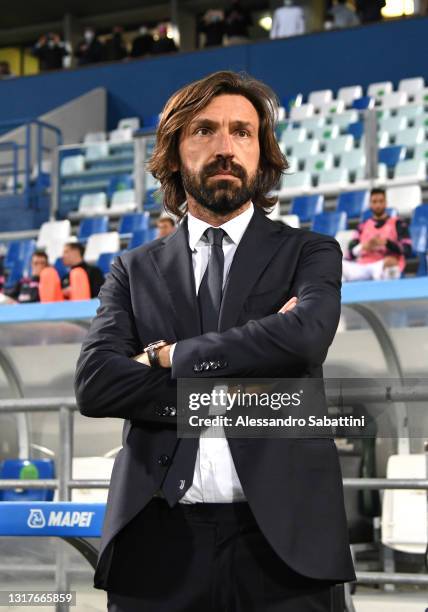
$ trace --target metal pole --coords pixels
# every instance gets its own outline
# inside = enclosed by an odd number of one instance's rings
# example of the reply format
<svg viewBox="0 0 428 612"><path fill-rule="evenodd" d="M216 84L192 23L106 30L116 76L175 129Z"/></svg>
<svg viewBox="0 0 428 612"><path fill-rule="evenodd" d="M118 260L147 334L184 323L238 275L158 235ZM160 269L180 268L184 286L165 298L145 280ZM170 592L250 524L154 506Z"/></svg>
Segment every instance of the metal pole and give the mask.
<svg viewBox="0 0 428 612"><path fill-rule="evenodd" d="M365 141L366 167L366 178L372 181L376 179L378 175L378 155L377 132L377 111L374 109L367 109L363 114Z"/></svg>

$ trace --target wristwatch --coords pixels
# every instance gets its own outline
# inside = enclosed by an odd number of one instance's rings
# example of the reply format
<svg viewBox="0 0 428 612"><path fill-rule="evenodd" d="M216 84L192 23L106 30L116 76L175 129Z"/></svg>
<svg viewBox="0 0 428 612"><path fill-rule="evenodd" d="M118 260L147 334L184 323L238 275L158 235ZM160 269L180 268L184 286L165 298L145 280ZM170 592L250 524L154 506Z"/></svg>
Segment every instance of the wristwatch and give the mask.
<svg viewBox="0 0 428 612"><path fill-rule="evenodd" d="M159 351L162 347L168 345L167 341L163 340L158 340L151 343L144 347L144 352L146 352L151 367L156 368L160 368L159 357Z"/></svg>

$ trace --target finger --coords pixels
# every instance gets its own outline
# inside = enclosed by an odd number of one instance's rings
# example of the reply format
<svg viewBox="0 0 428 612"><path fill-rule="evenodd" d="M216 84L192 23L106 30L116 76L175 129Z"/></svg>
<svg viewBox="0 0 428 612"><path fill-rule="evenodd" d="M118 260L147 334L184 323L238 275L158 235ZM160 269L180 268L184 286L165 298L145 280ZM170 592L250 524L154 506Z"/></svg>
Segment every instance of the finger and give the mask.
<svg viewBox="0 0 428 612"><path fill-rule="evenodd" d="M298 303L298 299L295 297L294 297L289 300L286 303L279 311L280 313L284 313L288 311L293 309L297 304Z"/></svg>

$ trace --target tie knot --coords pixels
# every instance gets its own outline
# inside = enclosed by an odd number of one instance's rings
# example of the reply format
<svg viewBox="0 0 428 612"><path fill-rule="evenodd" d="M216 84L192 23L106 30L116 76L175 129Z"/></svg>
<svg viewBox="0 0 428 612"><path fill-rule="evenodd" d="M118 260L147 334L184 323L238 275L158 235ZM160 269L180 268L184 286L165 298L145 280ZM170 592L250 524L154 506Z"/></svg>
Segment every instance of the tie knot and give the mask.
<svg viewBox="0 0 428 612"><path fill-rule="evenodd" d="M204 234L207 238L210 245L218 246L222 247L222 245L223 239L225 235L225 231L223 229L210 227L205 230Z"/></svg>

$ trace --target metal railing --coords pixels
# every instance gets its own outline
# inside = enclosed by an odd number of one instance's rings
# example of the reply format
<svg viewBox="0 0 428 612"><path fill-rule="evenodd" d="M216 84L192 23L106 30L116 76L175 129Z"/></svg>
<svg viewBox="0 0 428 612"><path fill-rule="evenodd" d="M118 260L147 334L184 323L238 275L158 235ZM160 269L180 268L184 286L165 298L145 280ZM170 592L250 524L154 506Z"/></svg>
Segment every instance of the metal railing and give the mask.
<svg viewBox="0 0 428 612"><path fill-rule="evenodd" d="M59 422L59 441L62 451L59 457L58 478L54 479L26 480L22 479L0 479L0 489L22 488L31 489L54 489L58 491L58 501L70 501L72 490L80 488L91 489L103 489L109 486L110 480L72 479L73 440L73 413L77 410L76 401L71 396L61 398L0 400L0 416L7 413L22 412L58 412ZM426 490L428 495L428 479L417 478L413 479L361 478L343 478L343 487L353 489L384 490L388 489L417 490ZM388 572L357 572L357 583L376 584L411 584L428 585L428 574L419 574ZM364 400L369 402L384 401L405 401L410 402L428 399L428 390L423 387L417 392L411 389L393 389L387 388L383 393L380 389L365 393ZM338 394L330 392L330 396L327 388L327 398L336 399ZM355 401L356 397L351 394L351 399ZM428 442L425 449L428 453Z"/></svg>

